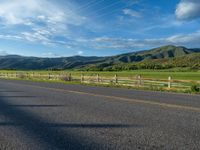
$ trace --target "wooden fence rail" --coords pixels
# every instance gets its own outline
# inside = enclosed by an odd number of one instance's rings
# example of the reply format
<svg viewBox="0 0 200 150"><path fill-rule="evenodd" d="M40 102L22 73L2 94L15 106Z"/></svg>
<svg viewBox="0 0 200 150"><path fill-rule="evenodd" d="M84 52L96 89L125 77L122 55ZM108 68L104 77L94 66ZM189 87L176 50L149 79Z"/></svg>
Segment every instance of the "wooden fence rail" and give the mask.
<svg viewBox="0 0 200 150"><path fill-rule="evenodd" d="M81 76L75 75L70 74L72 73L58 73L60 74L48 73L28 72L17 72L15 73L0 73L0 78L13 79L17 78L20 79L25 79L46 80L51 80L70 81L74 81L84 83L106 84L110 84L122 86L138 87L153 88L171 89L182 90L187 90L191 89L191 86L194 85L200 86L200 81L176 80L172 80L174 79L170 76L165 80L161 79L143 78L140 74L134 77L120 77L116 74L112 77L108 77L98 75L100 74L87 75L81 74Z"/></svg>

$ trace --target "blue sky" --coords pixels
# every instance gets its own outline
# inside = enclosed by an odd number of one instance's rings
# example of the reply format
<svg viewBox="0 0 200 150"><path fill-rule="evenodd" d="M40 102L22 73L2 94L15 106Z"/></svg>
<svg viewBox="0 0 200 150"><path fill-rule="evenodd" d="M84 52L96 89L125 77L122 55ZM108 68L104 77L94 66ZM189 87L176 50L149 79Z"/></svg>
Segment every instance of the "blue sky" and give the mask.
<svg viewBox="0 0 200 150"><path fill-rule="evenodd" d="M15 54L28 56L47 57L55 57L79 55L88 56L104 56L113 55L147 49L169 44L178 45L189 47L200 47L200 0L29 0L25 1L19 0L0 0L0 55Z"/></svg>

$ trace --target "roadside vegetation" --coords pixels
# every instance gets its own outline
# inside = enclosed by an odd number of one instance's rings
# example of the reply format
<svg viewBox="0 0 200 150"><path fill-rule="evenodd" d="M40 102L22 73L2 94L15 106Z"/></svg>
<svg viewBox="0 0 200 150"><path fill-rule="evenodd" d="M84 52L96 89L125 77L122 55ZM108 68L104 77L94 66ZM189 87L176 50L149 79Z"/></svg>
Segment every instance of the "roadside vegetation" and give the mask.
<svg viewBox="0 0 200 150"><path fill-rule="evenodd" d="M146 78L163 79L167 79L170 75L173 79L182 80L200 80L200 71L185 71L167 70L135 70L133 71L81 71L83 72L77 71L72 71L72 74L79 75L82 73L86 74L87 75L95 74L99 74L103 76L114 76L116 74L123 77L133 77L139 74L143 77Z"/></svg>
<svg viewBox="0 0 200 150"><path fill-rule="evenodd" d="M192 70L177 68L172 68L174 69L162 70L141 70L123 71L81 71L73 70L55 71L34 71L36 70L28 71L24 71L6 70L0 70L0 73L22 73L24 72L32 74L33 72L36 74L46 74L50 73L55 74L67 74L71 73L72 76L81 76L81 74L88 75L90 76L98 74L101 76L110 77L114 77L115 73L116 74L121 77L135 77L136 75L140 75L145 78L163 79L167 79L170 75L173 79L178 80L189 80L200 81L200 70Z"/></svg>
<svg viewBox="0 0 200 150"><path fill-rule="evenodd" d="M160 70L145 70L123 71L77 71L73 70L55 71L26 71L4 70L0 70L0 78L8 78L22 80L29 80L43 82L55 82L69 84L81 84L98 86L115 87L120 87L137 89L141 89L157 91L169 91L173 92L192 93L200 93L200 71L196 70L192 70L180 68L172 68L174 69ZM140 82L136 78L139 74L142 79L141 83L145 86L129 86L129 83L133 84L137 84ZM101 78L105 78L103 79L109 78L108 84L102 84L100 80L97 84L97 74L101 80ZM169 90L168 86L169 82L168 80L170 76L174 86L180 86L177 88L172 86ZM116 78L115 80L116 74L123 84L116 84ZM81 82L81 76L85 76L83 77L90 82ZM157 84L163 84L160 86ZM183 86L183 88L180 87Z"/></svg>

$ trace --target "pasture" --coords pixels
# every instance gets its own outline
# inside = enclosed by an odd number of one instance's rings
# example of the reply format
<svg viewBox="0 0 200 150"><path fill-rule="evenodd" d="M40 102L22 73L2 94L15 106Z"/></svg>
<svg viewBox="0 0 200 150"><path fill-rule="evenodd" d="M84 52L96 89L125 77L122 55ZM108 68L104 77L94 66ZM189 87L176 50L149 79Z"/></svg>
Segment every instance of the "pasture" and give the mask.
<svg viewBox="0 0 200 150"><path fill-rule="evenodd" d="M109 77L113 77L117 74L120 77L134 77L138 75L140 75L144 78L160 79L165 80L170 76L175 80L185 80L196 81L200 81L200 71L187 71L181 72L177 71L159 70L144 70L126 71L117 72L113 71L112 72L108 72L100 71L102 72L94 71L74 71L70 70L60 71L13 71L1 70L0 73L24 73L22 72L30 73L30 74L34 72L35 74L39 74L44 75L50 73L55 75L62 74L69 74L69 73L73 76L81 76L81 74L83 74L87 76L91 76L99 74L100 76Z"/></svg>

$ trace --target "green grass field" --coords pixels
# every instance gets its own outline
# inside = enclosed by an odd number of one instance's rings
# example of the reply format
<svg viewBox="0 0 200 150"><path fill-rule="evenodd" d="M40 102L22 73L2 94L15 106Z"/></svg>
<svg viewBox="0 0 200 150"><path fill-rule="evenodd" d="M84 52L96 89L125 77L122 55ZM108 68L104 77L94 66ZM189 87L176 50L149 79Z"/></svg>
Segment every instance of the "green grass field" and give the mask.
<svg viewBox="0 0 200 150"><path fill-rule="evenodd" d="M169 72L153 71L131 71L129 72L84 72L84 74L88 75L95 74L99 74L103 76L114 76L116 74L120 77L133 77L139 74L143 77L146 78L163 79L168 79L169 75L170 76L174 79L179 80L191 80L200 81L200 72ZM80 72L72 72L72 74L80 74Z"/></svg>
<svg viewBox="0 0 200 150"><path fill-rule="evenodd" d="M8 73L25 72L31 73L34 72L35 74L39 73L42 74L46 74L50 73L54 74L71 73L73 77L74 76L81 76L82 72L85 75L94 75L99 74L100 76L111 77L115 75L116 74L120 77L133 77L140 74L141 76L145 78L162 79L168 79L169 75L170 77L171 75L172 79L179 80L189 80L200 81L200 71L191 72L193 71L191 71L181 72L157 70L141 70L131 71L113 72L98 72L88 71L90 72L82 71L46 71L11 71L1 70L0 73Z"/></svg>

